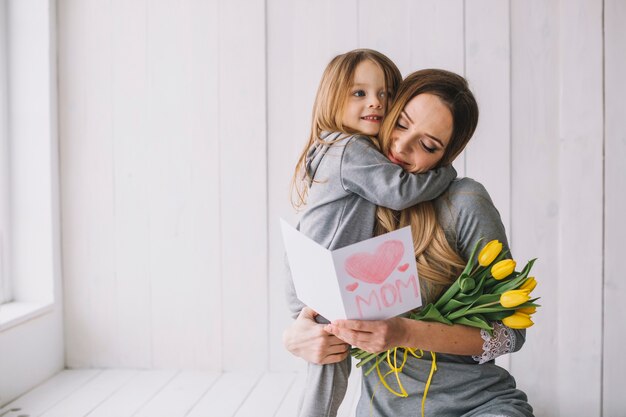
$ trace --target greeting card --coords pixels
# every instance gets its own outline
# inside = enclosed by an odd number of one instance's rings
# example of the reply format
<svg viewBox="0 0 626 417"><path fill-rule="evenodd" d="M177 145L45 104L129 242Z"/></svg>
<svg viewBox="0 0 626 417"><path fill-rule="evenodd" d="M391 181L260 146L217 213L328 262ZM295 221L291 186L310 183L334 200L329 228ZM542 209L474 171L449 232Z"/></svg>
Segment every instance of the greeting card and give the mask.
<svg viewBox="0 0 626 417"><path fill-rule="evenodd" d="M376 320L389 318L421 306L421 297L410 227L400 229L332 251L318 244L281 219L282 232L290 268L297 295L301 301L329 320L344 319Z"/></svg>

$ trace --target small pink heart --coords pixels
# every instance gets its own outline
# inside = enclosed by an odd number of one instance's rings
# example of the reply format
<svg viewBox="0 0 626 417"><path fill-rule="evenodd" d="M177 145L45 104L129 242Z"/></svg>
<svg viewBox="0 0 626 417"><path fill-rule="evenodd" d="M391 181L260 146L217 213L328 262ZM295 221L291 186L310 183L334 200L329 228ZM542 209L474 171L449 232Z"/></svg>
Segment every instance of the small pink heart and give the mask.
<svg viewBox="0 0 626 417"><path fill-rule="evenodd" d="M399 266L398 269L400 272L404 272L408 269L409 265L407 262L406 264Z"/></svg>
<svg viewBox="0 0 626 417"><path fill-rule="evenodd" d="M353 292L359 286L358 282L353 282L355 283L350 284L345 287L347 291Z"/></svg>
<svg viewBox="0 0 626 417"><path fill-rule="evenodd" d="M362 252L351 255L345 262L345 268L349 275L361 281L371 284L380 284L387 279L402 259L404 252L404 246L402 242L397 240L390 240L382 243L373 254Z"/></svg>

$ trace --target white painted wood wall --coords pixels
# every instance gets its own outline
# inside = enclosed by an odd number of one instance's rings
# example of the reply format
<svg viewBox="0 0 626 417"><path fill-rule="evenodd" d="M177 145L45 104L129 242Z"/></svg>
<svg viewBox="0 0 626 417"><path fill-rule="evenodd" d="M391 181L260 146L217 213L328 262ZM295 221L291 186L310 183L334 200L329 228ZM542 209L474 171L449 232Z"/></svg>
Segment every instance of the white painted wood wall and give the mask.
<svg viewBox="0 0 626 417"><path fill-rule="evenodd" d="M511 356L509 366L540 416L615 416L624 414L623 379L626 368L623 354L626 286L621 273L622 236L626 233L624 184L626 180L626 81L626 3L619 0L420 0L264 0L159 1L145 0L58 0L59 100L66 361L71 368L103 367L178 368L213 370L297 370L302 364L283 351L279 335L289 321L283 295L282 247L277 218L296 219L288 201L288 182L307 133L313 96L322 70L332 56L360 46L381 50L396 62L404 74L425 67L442 67L467 76L479 102L482 116L474 139L456 165L461 174L480 180L490 192L504 220L516 259L541 258L535 267L542 304L523 350Z"/></svg>

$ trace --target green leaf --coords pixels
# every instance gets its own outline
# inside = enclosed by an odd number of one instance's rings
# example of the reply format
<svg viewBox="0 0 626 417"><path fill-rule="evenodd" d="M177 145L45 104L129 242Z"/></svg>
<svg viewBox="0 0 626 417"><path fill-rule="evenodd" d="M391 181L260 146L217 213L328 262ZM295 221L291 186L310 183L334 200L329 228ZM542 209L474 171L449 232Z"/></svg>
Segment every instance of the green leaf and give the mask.
<svg viewBox="0 0 626 417"><path fill-rule="evenodd" d="M471 306L472 308L475 307L486 304L494 303L495 302L499 302L500 298L500 294L483 294L474 301Z"/></svg>
<svg viewBox="0 0 626 417"><path fill-rule="evenodd" d="M464 276L463 278L459 280L459 285L460 291L463 295L471 291L476 288L476 283L474 279L472 277L468 276Z"/></svg>
<svg viewBox="0 0 626 417"><path fill-rule="evenodd" d="M471 253L465 268L462 274L460 275L469 275L473 268L474 261L476 254L476 253L481 242L484 238L481 238L477 240Z"/></svg>
<svg viewBox="0 0 626 417"><path fill-rule="evenodd" d="M444 315L448 313L449 313L458 309L463 308L469 305L468 303L462 302L455 299L451 299L446 303L447 304L440 309L439 310L443 316Z"/></svg>
<svg viewBox="0 0 626 417"><path fill-rule="evenodd" d="M431 321L438 322L450 325L453 324L449 320L445 318L433 304L428 304L420 313L416 315L416 320Z"/></svg>
<svg viewBox="0 0 626 417"><path fill-rule="evenodd" d="M485 307L479 307L473 308L468 311L469 314L474 314L481 313L479 314L498 312L508 310L506 311L511 310L504 307L500 305L493 305L495 306Z"/></svg>
<svg viewBox="0 0 626 417"><path fill-rule="evenodd" d="M453 283L440 297L435 303L434 306L438 308L440 308L444 305L451 299L454 297L459 290L459 279L464 276L462 274L461 277L454 282Z"/></svg>
<svg viewBox="0 0 626 417"><path fill-rule="evenodd" d="M477 293L470 295L460 295L457 297L457 301L462 303L465 305L469 305L476 304L478 300L480 300L485 295L481 293L483 292L477 292Z"/></svg>
<svg viewBox="0 0 626 417"><path fill-rule="evenodd" d="M505 311L486 313L483 314L486 319L490 321L499 321L505 318L510 316L515 313L515 310L505 310Z"/></svg>
<svg viewBox="0 0 626 417"><path fill-rule="evenodd" d="M462 317L454 321L455 324L460 324L464 325L483 329L488 331L492 331L494 329L484 319L479 316L471 315L473 316Z"/></svg>

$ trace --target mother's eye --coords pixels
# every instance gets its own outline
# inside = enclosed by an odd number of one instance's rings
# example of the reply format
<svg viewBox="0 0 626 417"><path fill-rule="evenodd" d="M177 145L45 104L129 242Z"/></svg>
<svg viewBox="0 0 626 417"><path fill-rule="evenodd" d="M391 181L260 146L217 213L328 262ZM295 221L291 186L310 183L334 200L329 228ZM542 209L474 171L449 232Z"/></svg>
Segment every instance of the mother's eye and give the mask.
<svg viewBox="0 0 626 417"><path fill-rule="evenodd" d="M421 144L424 150L425 150L430 153L435 153L437 150L437 148L434 148L428 147L422 140Z"/></svg>
<svg viewBox="0 0 626 417"><path fill-rule="evenodd" d="M399 122L397 122L396 125L397 128L405 130L407 129L406 126L403 125Z"/></svg>

